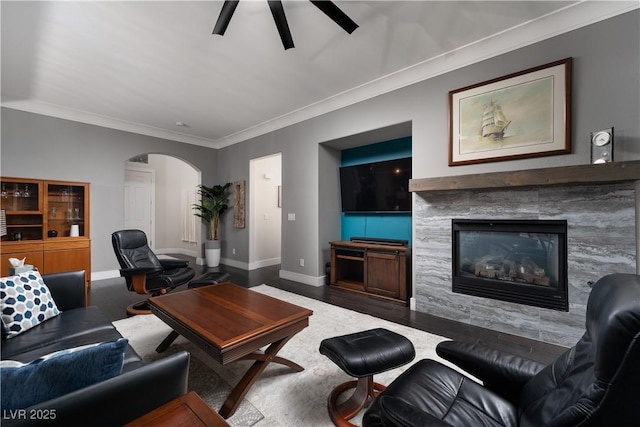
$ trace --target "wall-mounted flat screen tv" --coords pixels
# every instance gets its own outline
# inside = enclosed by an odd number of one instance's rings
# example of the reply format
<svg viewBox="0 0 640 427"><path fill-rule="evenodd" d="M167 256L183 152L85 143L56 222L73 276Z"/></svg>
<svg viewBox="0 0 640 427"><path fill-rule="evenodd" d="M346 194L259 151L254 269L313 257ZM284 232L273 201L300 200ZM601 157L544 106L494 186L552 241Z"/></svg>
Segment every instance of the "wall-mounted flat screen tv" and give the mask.
<svg viewBox="0 0 640 427"><path fill-rule="evenodd" d="M408 189L409 181L412 177L411 164L411 157L398 159L343 167L340 168L340 179L342 211L346 213L366 212L373 213L394 213L411 212L412 207L411 200L411 195Z"/></svg>

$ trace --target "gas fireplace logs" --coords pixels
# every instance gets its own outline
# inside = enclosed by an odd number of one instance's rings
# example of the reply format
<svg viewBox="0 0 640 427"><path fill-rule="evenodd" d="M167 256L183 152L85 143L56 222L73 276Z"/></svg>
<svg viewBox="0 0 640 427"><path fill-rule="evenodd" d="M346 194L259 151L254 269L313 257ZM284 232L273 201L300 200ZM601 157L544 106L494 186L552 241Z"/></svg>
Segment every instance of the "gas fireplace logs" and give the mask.
<svg viewBox="0 0 640 427"><path fill-rule="evenodd" d="M461 266L462 270L480 277L505 281L518 282L543 286L551 286L550 279L545 270L545 269L536 264L530 257L524 256L518 261L504 258L503 256L493 255L486 255L471 261L467 258L463 259Z"/></svg>

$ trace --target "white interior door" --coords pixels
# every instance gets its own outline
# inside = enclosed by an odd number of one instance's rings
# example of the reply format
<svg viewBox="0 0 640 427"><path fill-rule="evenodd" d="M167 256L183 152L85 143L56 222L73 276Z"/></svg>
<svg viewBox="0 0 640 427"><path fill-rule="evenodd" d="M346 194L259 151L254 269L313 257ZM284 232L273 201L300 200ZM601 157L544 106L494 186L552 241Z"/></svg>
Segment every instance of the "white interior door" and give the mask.
<svg viewBox="0 0 640 427"><path fill-rule="evenodd" d="M282 182L282 168L281 153L250 160L250 199L249 220L251 225L249 229L249 270L281 263L281 228L282 216L279 198L279 188Z"/></svg>
<svg viewBox="0 0 640 427"><path fill-rule="evenodd" d="M125 211L124 216L124 225L126 229L139 229L145 232L147 236L149 246L153 251L155 243L154 209L155 195L155 172L152 170L138 169L126 167L125 171L124 200Z"/></svg>

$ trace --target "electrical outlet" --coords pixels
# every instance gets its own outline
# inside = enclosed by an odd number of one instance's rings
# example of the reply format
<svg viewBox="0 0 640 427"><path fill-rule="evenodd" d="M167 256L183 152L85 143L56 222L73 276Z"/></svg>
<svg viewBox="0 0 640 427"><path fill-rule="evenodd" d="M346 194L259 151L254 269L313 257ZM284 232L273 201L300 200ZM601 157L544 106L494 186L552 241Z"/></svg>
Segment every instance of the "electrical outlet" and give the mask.
<svg viewBox="0 0 640 427"><path fill-rule="evenodd" d="M301 267L304 267L305 263L304 265L305 262L303 258L300 258L299 262Z"/></svg>
<svg viewBox="0 0 640 427"><path fill-rule="evenodd" d="M236 250L234 247L232 250L232 254L235 255L236 254Z"/></svg>

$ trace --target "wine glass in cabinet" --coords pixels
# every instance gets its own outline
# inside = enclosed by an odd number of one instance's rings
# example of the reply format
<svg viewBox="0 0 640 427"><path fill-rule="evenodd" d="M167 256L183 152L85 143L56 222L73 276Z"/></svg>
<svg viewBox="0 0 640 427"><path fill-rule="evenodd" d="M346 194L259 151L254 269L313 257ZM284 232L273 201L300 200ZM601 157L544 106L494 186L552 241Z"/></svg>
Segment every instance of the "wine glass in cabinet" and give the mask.
<svg viewBox="0 0 640 427"><path fill-rule="evenodd" d="M78 183L52 182L47 182L46 185L46 239L52 239L84 237L88 237L88 184Z"/></svg>
<svg viewBox="0 0 640 427"><path fill-rule="evenodd" d="M40 181L20 178L7 178L3 177L0 185L2 189L0 196L0 209L5 210L7 233L2 238L2 242L19 242L25 240L42 240L43 228L42 205L42 185Z"/></svg>

